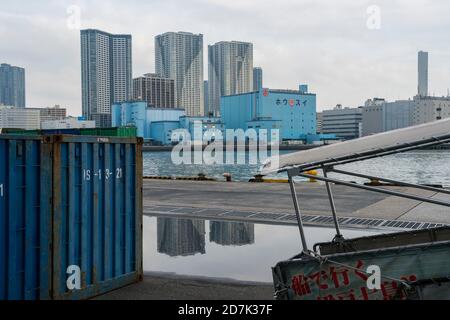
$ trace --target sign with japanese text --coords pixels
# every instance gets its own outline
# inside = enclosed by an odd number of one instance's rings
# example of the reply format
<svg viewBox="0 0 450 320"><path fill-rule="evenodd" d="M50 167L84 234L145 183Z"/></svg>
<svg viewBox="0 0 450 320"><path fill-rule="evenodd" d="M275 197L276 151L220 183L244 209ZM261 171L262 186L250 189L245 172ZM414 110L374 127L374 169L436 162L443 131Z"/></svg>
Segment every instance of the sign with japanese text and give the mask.
<svg viewBox="0 0 450 320"><path fill-rule="evenodd" d="M282 99L280 98L276 100L276 105L279 106L302 107L306 107L308 102L307 100L297 99L288 99L286 98Z"/></svg>
<svg viewBox="0 0 450 320"><path fill-rule="evenodd" d="M287 288L287 294L278 298L306 300L399 300L406 299L413 295L424 295L433 298L433 290L424 290L419 286L411 286L408 290L404 284L414 284L418 282L434 282L429 279L450 279L450 242L408 247L382 250L375 253L365 252L327 256L327 261L322 263L315 259L307 257L279 263L274 269L274 279L286 279L282 282L275 280L275 287L283 293L283 288ZM373 289L369 284L371 275L369 271L374 265L381 272L379 289ZM446 289L441 288L436 293L439 297L450 299L450 282ZM443 293L447 297L440 297Z"/></svg>

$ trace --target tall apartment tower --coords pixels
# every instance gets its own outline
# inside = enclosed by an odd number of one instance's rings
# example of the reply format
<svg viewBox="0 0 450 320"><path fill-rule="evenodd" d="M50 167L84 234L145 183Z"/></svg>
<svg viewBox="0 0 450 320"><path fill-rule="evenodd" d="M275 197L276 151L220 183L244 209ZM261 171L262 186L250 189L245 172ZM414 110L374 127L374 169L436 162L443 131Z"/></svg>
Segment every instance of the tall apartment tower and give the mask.
<svg viewBox="0 0 450 320"><path fill-rule="evenodd" d="M204 102L205 116L211 116L209 105L209 82L210 81L206 80L204 82Z"/></svg>
<svg viewBox="0 0 450 320"><path fill-rule="evenodd" d="M258 67L255 67L253 70L253 91L257 91L261 89L263 86L263 72L262 68Z"/></svg>
<svg viewBox="0 0 450 320"><path fill-rule="evenodd" d="M428 52L419 51L418 56L418 95L423 97L428 96Z"/></svg>
<svg viewBox="0 0 450 320"><path fill-rule="evenodd" d="M96 127L107 127L111 126L111 108L112 104L130 100L132 96L132 39L131 35L114 35L98 30L89 29L81 31L81 59L82 81L82 104L83 116L88 120L96 120Z"/></svg>
<svg viewBox="0 0 450 320"><path fill-rule="evenodd" d="M133 79L133 100L138 101L143 101L147 102L149 106L157 108L175 108L175 82L173 79L163 78L157 75L152 73L148 73L141 77Z"/></svg>
<svg viewBox="0 0 450 320"><path fill-rule="evenodd" d="M176 107L185 109L188 116L203 116L205 112L204 107L203 46L203 34L196 35L191 33L183 32L169 32L155 37L155 60L156 72L160 77L175 79L175 93Z"/></svg>
<svg viewBox="0 0 450 320"><path fill-rule="evenodd" d="M208 47L209 63L209 111L218 116L220 113L220 99L223 96L245 93L253 91L253 44L245 42L231 41L233 42L219 42Z"/></svg>
<svg viewBox="0 0 450 320"><path fill-rule="evenodd" d="M8 64L0 64L0 105L11 106L19 108L25 108L26 104L25 91L25 69L18 67L12 66Z"/></svg>

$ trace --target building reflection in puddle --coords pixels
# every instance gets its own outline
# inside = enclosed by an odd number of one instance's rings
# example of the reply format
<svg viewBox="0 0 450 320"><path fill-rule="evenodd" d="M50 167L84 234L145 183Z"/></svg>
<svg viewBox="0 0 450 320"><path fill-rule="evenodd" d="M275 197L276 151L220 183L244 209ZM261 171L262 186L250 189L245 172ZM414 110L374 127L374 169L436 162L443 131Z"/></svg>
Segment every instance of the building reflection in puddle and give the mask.
<svg viewBox="0 0 450 320"><path fill-rule="evenodd" d="M157 218L157 248L158 252L172 257L183 256L192 256L198 254L206 254L206 241L205 220L193 220L173 218ZM240 246L255 244L255 228L254 224L248 223L211 221L209 227L209 241L224 246Z"/></svg>
<svg viewBox="0 0 450 320"><path fill-rule="evenodd" d="M157 236L158 252L161 253L166 254L172 257L181 256L191 256L199 253L201 254L205 254L205 221L199 220L191 220L168 218L157 218Z"/></svg>
<svg viewBox="0 0 450 320"><path fill-rule="evenodd" d="M298 254L301 250L300 239L297 226L287 226L243 223L237 222L221 222L172 218L144 217L144 230L143 259L145 272L161 272L182 275L224 278L246 281L260 281L270 283L272 279L271 268L279 262ZM332 239L335 234L334 228L322 228L306 227L305 232L309 246ZM380 231L354 230L343 229L342 231L345 237L352 238L381 233Z"/></svg>
<svg viewBox="0 0 450 320"><path fill-rule="evenodd" d="M241 246L253 244L255 243L255 228L254 224L248 223L226 222L210 221L210 241L223 246Z"/></svg>

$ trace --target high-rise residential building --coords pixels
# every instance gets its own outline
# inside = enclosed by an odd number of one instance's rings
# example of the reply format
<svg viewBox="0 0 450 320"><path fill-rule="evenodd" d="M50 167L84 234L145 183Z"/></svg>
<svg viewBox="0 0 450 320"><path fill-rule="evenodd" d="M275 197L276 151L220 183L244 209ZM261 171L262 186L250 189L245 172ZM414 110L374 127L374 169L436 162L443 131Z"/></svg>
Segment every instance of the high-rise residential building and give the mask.
<svg viewBox="0 0 450 320"><path fill-rule="evenodd" d="M147 102L149 106L157 108L176 108L175 97L175 80L161 77L159 75L150 73L138 78L133 79L133 100L139 101L143 101Z"/></svg>
<svg viewBox="0 0 450 320"><path fill-rule="evenodd" d="M217 117L220 113L220 101L221 97L251 92L253 91L253 44L245 42L232 41L230 42L219 42L208 47L209 65L209 110Z"/></svg>
<svg viewBox="0 0 450 320"><path fill-rule="evenodd" d="M8 64L0 64L0 105L13 106L19 108L25 108L26 104L25 89L25 69L18 67L12 66Z"/></svg>
<svg viewBox="0 0 450 320"><path fill-rule="evenodd" d="M205 80L204 83L204 102L205 116L211 116L214 114L210 112L209 105L209 81Z"/></svg>
<svg viewBox="0 0 450 320"><path fill-rule="evenodd" d="M418 56L418 95L423 97L428 96L428 52L419 51Z"/></svg>
<svg viewBox="0 0 450 320"><path fill-rule="evenodd" d="M97 30L89 29L81 31L81 58L82 80L82 104L83 116L88 120L95 120L98 127L107 127L111 125L111 104L126 101L132 98L132 39L131 35L116 35Z"/></svg>
<svg viewBox="0 0 450 320"><path fill-rule="evenodd" d="M169 32L155 37L155 58L156 72L160 77L175 79L175 99L177 108L184 108L189 116L201 116L205 113L204 104L203 47L203 35L184 32Z"/></svg>
<svg viewBox="0 0 450 320"><path fill-rule="evenodd" d="M257 91L263 88L263 72L262 68L258 67L255 67L253 70L253 91Z"/></svg>
<svg viewBox="0 0 450 320"><path fill-rule="evenodd" d="M9 106L0 106L0 128L11 128L18 129L33 130L40 129L41 125L40 116L40 111L36 109L20 108Z"/></svg>

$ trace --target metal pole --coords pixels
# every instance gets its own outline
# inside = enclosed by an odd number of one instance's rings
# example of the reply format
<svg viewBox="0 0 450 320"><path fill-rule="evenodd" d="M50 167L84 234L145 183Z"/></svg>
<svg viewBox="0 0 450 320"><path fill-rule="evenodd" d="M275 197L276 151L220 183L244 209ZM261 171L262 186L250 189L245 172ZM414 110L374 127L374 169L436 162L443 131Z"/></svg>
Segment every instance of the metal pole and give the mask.
<svg viewBox="0 0 450 320"><path fill-rule="evenodd" d="M340 230L338 218L337 217L337 213L333 195L331 187L331 184L328 182L326 182L326 187L330 204L333 216L333 218L337 234L336 237L338 239L342 239L343 237ZM323 165L322 170L325 178L328 178L327 173L327 169Z"/></svg>
<svg viewBox="0 0 450 320"><path fill-rule="evenodd" d="M297 217L299 230L300 231L300 235L304 252L308 252L308 248L304 232L303 224L297 196L295 186L292 175L290 173L289 176L289 182L293 200L295 211Z"/></svg>
<svg viewBox="0 0 450 320"><path fill-rule="evenodd" d="M332 183L346 186L366 190L391 195L418 201L430 203L443 206L450 207L450 202L435 200L429 198L425 198L413 195L400 192L393 191L381 188L377 188L368 186L361 185L359 184L346 182L334 179L321 177L301 173L297 174L302 177L309 178L313 178L320 181L330 182Z"/></svg>
<svg viewBox="0 0 450 320"><path fill-rule="evenodd" d="M336 169L333 168L328 170L330 171L341 174L353 176L367 179L372 180L377 180L395 184L402 186L416 188L446 194L450 194L450 190L446 190L446 189L427 186L409 183L403 182L398 181L390 179L371 176L358 173L354 173Z"/></svg>

